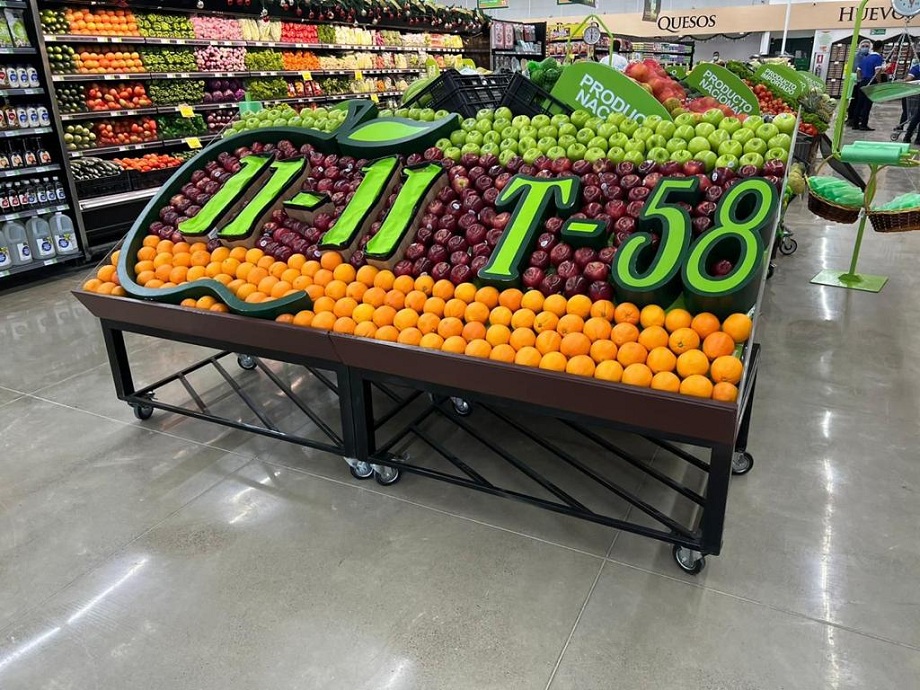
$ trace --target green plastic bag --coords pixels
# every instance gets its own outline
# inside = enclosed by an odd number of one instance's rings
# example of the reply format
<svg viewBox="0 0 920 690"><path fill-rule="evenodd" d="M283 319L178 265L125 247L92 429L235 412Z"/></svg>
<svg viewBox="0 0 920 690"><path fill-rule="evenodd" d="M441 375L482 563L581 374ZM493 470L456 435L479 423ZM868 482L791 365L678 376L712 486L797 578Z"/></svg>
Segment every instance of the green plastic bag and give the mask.
<svg viewBox="0 0 920 690"><path fill-rule="evenodd" d="M887 211L903 211L920 210L920 193L912 192L904 194L893 199L885 204L872 210Z"/></svg>

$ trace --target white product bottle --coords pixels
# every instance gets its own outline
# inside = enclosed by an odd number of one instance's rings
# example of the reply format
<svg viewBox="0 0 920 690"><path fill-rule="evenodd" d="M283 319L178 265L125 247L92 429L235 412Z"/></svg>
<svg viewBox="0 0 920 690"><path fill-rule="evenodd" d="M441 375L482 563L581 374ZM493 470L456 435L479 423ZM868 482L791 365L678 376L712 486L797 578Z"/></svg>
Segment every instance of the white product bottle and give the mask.
<svg viewBox="0 0 920 690"><path fill-rule="evenodd" d="M26 232L25 228L21 223L14 221L10 221L3 225L3 231L7 238L13 265L15 266L27 264L33 261L31 247Z"/></svg>
<svg viewBox="0 0 920 690"><path fill-rule="evenodd" d="M10 268L13 264L7 240L4 232L0 228L0 271Z"/></svg>
<svg viewBox="0 0 920 690"><path fill-rule="evenodd" d="M49 218L49 223L56 251L58 255L64 255L76 253L80 250L77 244L76 235L72 221L69 217L58 212Z"/></svg>
<svg viewBox="0 0 920 690"><path fill-rule="evenodd" d="M43 218L39 217L35 217L28 220L26 224L26 229L33 255L36 260L46 260L52 258L56 255L55 244L51 231L49 223Z"/></svg>

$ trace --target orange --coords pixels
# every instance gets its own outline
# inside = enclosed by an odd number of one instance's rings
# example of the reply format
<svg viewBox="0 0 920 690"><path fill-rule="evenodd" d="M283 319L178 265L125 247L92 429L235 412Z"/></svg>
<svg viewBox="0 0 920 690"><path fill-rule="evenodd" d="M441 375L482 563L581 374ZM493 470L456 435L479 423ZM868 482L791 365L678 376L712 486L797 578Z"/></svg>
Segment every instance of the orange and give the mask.
<svg viewBox="0 0 920 690"><path fill-rule="evenodd" d="M733 356L722 356L717 358L712 362L710 376L715 383L724 382L736 384L741 380L743 370L743 366L741 360Z"/></svg>
<svg viewBox="0 0 920 690"><path fill-rule="evenodd" d="M210 253L206 251L197 251L191 254L191 266L206 266L210 261Z"/></svg>
<svg viewBox="0 0 920 690"><path fill-rule="evenodd" d="M424 334L434 333L437 331L440 319L437 315L430 313L424 313L419 318L416 325L419 330Z"/></svg>
<svg viewBox="0 0 920 690"><path fill-rule="evenodd" d="M382 288L376 287L371 287L364 292L361 299L362 302L371 306L377 308L383 305L385 301L387 293Z"/></svg>
<svg viewBox="0 0 920 690"><path fill-rule="evenodd" d="M218 247L211 252L211 262L221 262L230 256L230 248L222 246Z"/></svg>
<svg viewBox="0 0 920 690"><path fill-rule="evenodd" d="M459 319L455 317L445 317L440 322L438 328L439 335L446 339L452 336L458 336L461 334L463 327L463 322Z"/></svg>
<svg viewBox="0 0 920 690"><path fill-rule="evenodd" d="M333 276L332 272L326 269L321 268L314 274L313 279L314 283L321 286L325 286L329 284L333 280Z"/></svg>
<svg viewBox="0 0 920 690"><path fill-rule="evenodd" d="M467 343L460 335L453 335L445 339L442 346L442 351L457 353L464 353Z"/></svg>
<svg viewBox="0 0 920 690"><path fill-rule="evenodd" d="M541 354L545 355L550 352L558 351L562 342L562 337L558 332L551 330L547 330L542 332L536 337L535 346Z"/></svg>
<svg viewBox="0 0 920 690"><path fill-rule="evenodd" d="M693 349L680 354L677 359L676 369L678 374L683 378L693 375L704 375L708 373L709 369L709 360L701 350Z"/></svg>
<svg viewBox="0 0 920 690"><path fill-rule="evenodd" d="M603 380L617 382L621 381L622 375L624 370L621 364L614 360L608 360L599 363L596 367L594 375L595 378Z"/></svg>
<svg viewBox="0 0 920 690"><path fill-rule="evenodd" d="M515 329L520 328L531 328L534 323L536 315L532 310L526 308L522 308L513 313L511 321L511 327Z"/></svg>
<svg viewBox="0 0 920 690"><path fill-rule="evenodd" d="M651 370L645 364L637 363L633 363L625 368L621 377L621 381L626 384L642 387L650 387L653 377Z"/></svg>
<svg viewBox="0 0 920 690"><path fill-rule="evenodd" d="M309 297L314 301L324 296L324 291L323 287L315 284L310 284L312 285L307 286L306 291Z"/></svg>
<svg viewBox="0 0 920 690"><path fill-rule="evenodd" d="M474 301L477 290L476 286L471 283L463 283L455 287L455 297L468 304Z"/></svg>
<svg viewBox="0 0 920 690"><path fill-rule="evenodd" d="M355 307L350 316L359 324L365 322L373 322L373 318L375 313L375 309L372 305L366 304L360 304Z"/></svg>
<svg viewBox="0 0 920 690"><path fill-rule="evenodd" d="M357 270L355 279L369 288L373 287L375 285L375 281L378 271L376 267L370 265L366 265L361 267ZM289 266L291 263L292 257L288 261Z"/></svg>
<svg viewBox="0 0 920 690"><path fill-rule="evenodd" d="M381 270L374 276L374 287L377 287L387 291L391 290L394 286L395 276L390 270Z"/></svg>
<svg viewBox="0 0 920 690"><path fill-rule="evenodd" d="M267 271L275 263L275 259L269 255L265 255L258 261L256 265L261 268L263 268ZM231 253L231 258L234 255Z"/></svg>
<svg viewBox="0 0 920 690"><path fill-rule="evenodd" d="M431 296L434 283L433 278L429 275L422 275L415 279L414 285L414 289L424 293L426 297Z"/></svg>
<svg viewBox="0 0 920 690"><path fill-rule="evenodd" d="M556 371L565 371L568 359L558 351L550 351L543 354L539 364L539 368Z"/></svg>
<svg viewBox="0 0 920 690"><path fill-rule="evenodd" d="M441 299L443 303L450 299L454 296L454 285L448 280L442 279L435 282L431 291L432 296Z"/></svg>
<svg viewBox="0 0 920 690"><path fill-rule="evenodd" d="M643 328L647 328L653 326L663 327L665 323L665 312L659 305L647 305L640 310L639 322Z"/></svg>
<svg viewBox="0 0 920 690"><path fill-rule="evenodd" d="M105 282L113 282L113 279L116 273L116 267L112 265L104 265L99 269L97 273L97 277L100 281Z"/></svg>
<svg viewBox="0 0 920 690"><path fill-rule="evenodd" d="M411 327L400 331L397 342L410 345L419 345L422 337L423 337L420 331L416 328Z"/></svg>
<svg viewBox="0 0 920 690"><path fill-rule="evenodd" d="M173 253L174 244L169 240L162 240L157 243L155 247L158 254L163 253Z"/></svg>
<svg viewBox="0 0 920 690"><path fill-rule="evenodd" d="M288 268L286 263L279 261L274 261L268 269L270 275L280 280L283 274Z"/></svg>
<svg viewBox="0 0 920 690"><path fill-rule="evenodd" d="M728 402L733 402L737 400L738 390L736 386L727 382L719 382L713 387L712 396L711 396L713 400Z"/></svg>
<svg viewBox="0 0 920 690"><path fill-rule="evenodd" d="M648 353L645 347L635 342L627 342L619 346L617 353L617 360L625 367L630 365L639 363L644 364L647 359Z"/></svg>
<svg viewBox="0 0 920 690"><path fill-rule="evenodd" d="M638 342L639 334L638 328L634 324L626 322L619 322L611 329L611 339L618 347L629 342Z"/></svg>
<svg viewBox="0 0 920 690"><path fill-rule="evenodd" d="M709 335L720 330L720 320L714 315L708 312L702 312L693 317L690 327L697 332L702 341Z"/></svg>
<svg viewBox="0 0 920 690"><path fill-rule="evenodd" d="M736 313L726 318L722 325L722 330L733 338L736 343L741 343L746 341L750 336L752 329L752 321L746 314Z"/></svg>
<svg viewBox="0 0 920 690"><path fill-rule="evenodd" d="M156 278L156 272L149 270L136 274L136 281L139 285L144 286L151 280ZM83 288L88 290L93 289L103 282L96 279L92 279L98 281L94 288L89 288L85 287L91 282L90 280Z"/></svg>
<svg viewBox="0 0 920 690"><path fill-rule="evenodd" d="M413 310L418 313L422 313L426 302L428 298L424 292L417 290L413 290L406 294L405 303L405 307Z"/></svg>
<svg viewBox="0 0 920 690"><path fill-rule="evenodd" d="M539 364L542 358L539 352L535 348L527 346L522 348L516 352L514 360L516 364L532 367L537 367Z"/></svg>
<svg viewBox="0 0 920 690"><path fill-rule="evenodd" d="M397 310L402 309L405 305L405 295L397 290L393 289L388 291L384 303L390 307Z"/></svg>
<svg viewBox="0 0 920 690"><path fill-rule="evenodd" d="M289 267L290 268L299 272L305 264L307 260L303 254L295 253L290 256L286 262ZM248 251L247 254L248 257Z"/></svg>
<svg viewBox="0 0 920 690"><path fill-rule="evenodd" d="M143 247L150 247L156 249L156 248L160 241L159 237L155 235L149 235L144 238L142 243Z"/></svg>
<svg viewBox="0 0 920 690"><path fill-rule="evenodd" d="M374 339L391 342L395 342L398 340L399 332L393 325L387 325L378 328L374 335Z"/></svg>
<svg viewBox="0 0 920 690"><path fill-rule="evenodd" d="M180 301L180 306L184 307L188 307L197 308L197 301L192 298L187 298Z"/></svg>
<svg viewBox="0 0 920 690"><path fill-rule="evenodd" d="M616 344L609 340L597 340L592 343L589 353L592 358L595 362L601 362L609 360L615 360L618 350Z"/></svg>
<svg viewBox="0 0 920 690"><path fill-rule="evenodd" d="M589 338L582 333L578 332L571 332L564 336L560 344L560 351L569 358L577 355L587 355L590 351L591 342Z"/></svg>
<svg viewBox="0 0 920 690"><path fill-rule="evenodd" d="M479 301L475 301L468 304L464 313L464 318L466 322L476 322L483 324L488 321L490 313L490 309L488 305Z"/></svg>
<svg viewBox="0 0 920 690"><path fill-rule="evenodd" d="M469 342L470 341L478 339L485 339L487 331L486 326L482 323L476 321L472 321L465 324L461 333L462 337Z"/></svg>
<svg viewBox="0 0 920 690"><path fill-rule="evenodd" d="M579 333L583 332L584 326L584 320L580 315L574 314L566 314L560 318L556 327L557 332L563 336L573 333Z"/></svg>
<svg viewBox="0 0 920 690"><path fill-rule="evenodd" d="M673 371L677 364L677 357L668 347L657 347L649 351L646 362L650 369L655 373Z"/></svg>
<svg viewBox="0 0 920 690"><path fill-rule="evenodd" d="M545 298L542 305L542 309L553 313L560 317L567 313L567 301L565 297L561 295L555 294ZM531 293L526 293L525 298Z"/></svg>
<svg viewBox="0 0 920 690"><path fill-rule="evenodd" d="M151 261L155 258L157 254L156 250L152 247L145 244L137 253L137 259L140 261Z"/></svg>
<svg viewBox="0 0 920 690"><path fill-rule="evenodd" d="M680 379L674 373L667 371L661 371L654 375L650 385L652 389L673 392L679 392L680 386Z"/></svg>
<svg viewBox="0 0 920 690"><path fill-rule="evenodd" d="M517 351L518 351L526 347L532 347L535 343L536 337L534 333L531 329L521 327L512 331L509 341L509 344Z"/></svg>
<svg viewBox="0 0 920 690"><path fill-rule="evenodd" d="M314 277L321 268L321 264L315 260L308 260L301 268L301 274L310 277Z"/></svg>
<svg viewBox="0 0 920 690"><path fill-rule="evenodd" d="M588 318L590 314L592 303L589 297L585 295L574 295L568 299L566 310L568 314L574 314L579 316L583 319Z"/></svg>
<svg viewBox="0 0 920 690"><path fill-rule="evenodd" d="M445 303L443 315L447 317L461 318L464 315L467 303L457 298L451 298Z"/></svg>
<svg viewBox="0 0 920 690"><path fill-rule="evenodd" d="M355 280L356 272L355 268L351 265L347 263L341 263L333 268L333 277L335 280L339 280L347 284ZM272 269L270 272L274 274Z"/></svg>
<svg viewBox="0 0 920 690"><path fill-rule="evenodd" d="M706 336L702 345L702 350L711 361L721 356L731 355L735 349L735 342L731 336L726 333L721 331L717 331Z"/></svg>
<svg viewBox="0 0 920 690"><path fill-rule="evenodd" d="M614 320L615 316L615 306L610 300L598 300L592 304L590 315L592 317L597 317L606 319L609 322Z"/></svg>
<svg viewBox="0 0 920 690"><path fill-rule="evenodd" d="M273 288L279 283L279 279L273 276L269 275L258 282L257 287L258 291L262 292L265 294L270 294Z"/></svg>
<svg viewBox="0 0 920 690"><path fill-rule="evenodd" d="M355 330L356 324L354 320L347 316L340 316L335 322L333 326L333 331L337 333L353 334Z"/></svg>
<svg viewBox="0 0 920 690"><path fill-rule="evenodd" d="M154 278L146 283L144 287L152 289L156 289L163 288L166 284L161 280Z"/></svg>
<svg viewBox="0 0 920 690"><path fill-rule="evenodd" d="M545 299L542 293L538 290L530 290L520 295L519 303L517 307L508 306L513 312L520 308L529 309L535 313L545 308ZM510 303L514 301L515 295L509 295L506 301ZM556 307L563 309L561 313L565 313L564 307L565 303L564 298L560 297L563 301L561 307Z"/></svg>
<svg viewBox="0 0 920 690"><path fill-rule="evenodd" d="M266 301L267 295L259 291L254 291L249 294L244 300L248 303L260 303Z"/></svg>
<svg viewBox="0 0 920 690"><path fill-rule="evenodd" d="M314 300L314 312L318 313L323 312L332 312L334 309L336 301L326 295Z"/></svg>
<svg viewBox="0 0 920 690"><path fill-rule="evenodd" d="M531 306L531 304L523 305L523 298L526 296L519 289L513 288L509 288L502 291L499 296L499 305L507 308L513 312L522 306L529 308L535 312L542 307L543 298L542 293L536 290L529 291L536 294L530 300L534 305L537 300L537 296L539 296L539 305Z"/></svg>
<svg viewBox="0 0 920 690"><path fill-rule="evenodd" d="M534 330L538 333L549 330L556 330L559 322L559 318L555 313L543 310L536 314L533 326Z"/></svg>
<svg viewBox="0 0 920 690"><path fill-rule="evenodd" d="M160 280L167 281L173 268L172 264L162 264L156 269L155 274L156 278Z"/></svg>
<svg viewBox="0 0 920 690"><path fill-rule="evenodd" d="M666 330L662 326L653 325L645 328L641 331L638 338L638 342L644 346L650 351L655 348L660 347L666 347L669 342L669 336Z"/></svg>
<svg viewBox="0 0 920 690"><path fill-rule="evenodd" d="M235 274L237 277L255 285L259 285L260 281L269 276L268 272L266 269L247 263L243 263L238 266Z"/></svg>
<svg viewBox="0 0 920 690"><path fill-rule="evenodd" d="M445 340L441 336L434 332L429 332L424 334L418 344L423 348L440 350Z"/></svg>
<svg viewBox="0 0 920 690"><path fill-rule="evenodd" d="M516 355L514 348L507 344L501 344L494 346L490 354L490 359L495 361L508 362L514 362Z"/></svg>
<svg viewBox="0 0 920 690"><path fill-rule="evenodd" d="M353 281L347 284L345 295L352 298L359 302L363 300L363 295L368 289L366 285L358 281Z"/></svg>
<svg viewBox="0 0 920 690"><path fill-rule="evenodd" d="M671 333L682 328L689 328L692 322L692 317L690 313L683 309L673 309L667 313L665 319L665 328Z"/></svg>
<svg viewBox="0 0 920 690"><path fill-rule="evenodd" d="M676 354L681 354L689 350L696 349L699 347L700 343L699 335L689 327L682 327L673 331L669 338L669 348Z"/></svg>
<svg viewBox="0 0 920 690"><path fill-rule="evenodd" d="M392 289L398 290L404 294L406 294L414 289L414 279L409 275L402 275L395 278Z"/></svg>
<svg viewBox="0 0 920 690"><path fill-rule="evenodd" d="M510 328L503 324L494 324L487 329L485 338L493 347L501 344L505 344L509 342L511 334Z"/></svg>
<svg viewBox="0 0 920 690"><path fill-rule="evenodd" d="M337 280L333 280L324 286L325 294L333 299L337 300L346 296L348 285L343 281Z"/></svg>
<svg viewBox="0 0 920 690"><path fill-rule="evenodd" d="M241 287L247 283L241 279L236 279L226 283L226 287L236 295ZM225 273L220 275L226 275Z"/></svg>
<svg viewBox="0 0 920 690"><path fill-rule="evenodd" d="M400 331L414 327L418 321L419 317L418 313L413 310L405 308L398 311L395 316L393 323Z"/></svg>
<svg viewBox="0 0 920 690"><path fill-rule="evenodd" d="M433 296L426 299L423 309L424 312L433 314L439 317L443 315L445 303L443 298Z"/></svg>
<svg viewBox="0 0 920 690"><path fill-rule="evenodd" d="M153 271L157 266L155 265L153 260L147 260L143 261L139 261L134 265L135 273L139 273L145 271ZM218 266L219 269L219 263Z"/></svg>
<svg viewBox="0 0 920 690"><path fill-rule="evenodd" d="M628 302L623 302L616 306L614 314L614 320L618 323L628 323L635 325L639 323L640 312L636 305Z"/></svg>
<svg viewBox="0 0 920 690"><path fill-rule="evenodd" d="M575 375L589 377L593 377L595 372L595 362L590 356L584 355L578 355L569 359L565 369L566 372Z"/></svg>
<svg viewBox="0 0 920 690"><path fill-rule="evenodd" d="M161 253L156 256L153 263L154 270L159 267L163 265L172 265L172 254L168 253Z"/></svg>
<svg viewBox="0 0 920 690"><path fill-rule="evenodd" d="M703 398L711 398L713 390L713 383L706 377L701 375L695 374L684 379L681 383L679 392L686 395Z"/></svg>
<svg viewBox="0 0 920 690"><path fill-rule="evenodd" d="M376 308L374 312L373 319L374 324L380 327L392 325L397 312L394 308L387 305L383 305Z"/></svg>
<svg viewBox="0 0 920 690"><path fill-rule="evenodd" d="M484 286L475 292L475 301L486 305L490 310L499 305L499 299L500 295L498 290L491 286Z"/></svg>
<svg viewBox="0 0 920 690"><path fill-rule="evenodd" d="M211 296L203 296L196 301L196 307L202 309L208 309L216 303L216 299Z"/></svg>
<svg viewBox="0 0 920 690"><path fill-rule="evenodd" d="M310 326L314 316L314 312L310 310L303 310L295 314L294 318L292 323L297 326Z"/></svg>
<svg viewBox="0 0 920 690"><path fill-rule="evenodd" d="M98 286L96 292L100 294L112 294L112 291L117 287L114 283L110 282L105 282Z"/></svg>
<svg viewBox="0 0 920 690"><path fill-rule="evenodd" d="M342 297L336 301L333 310L337 317L350 317L357 305L357 301L352 298L348 297Z"/></svg>
<svg viewBox="0 0 920 690"><path fill-rule="evenodd" d="M489 323L495 325L501 325L508 326L511 322L512 316L512 312L509 308L502 306L497 306L492 309L489 315Z"/></svg>
<svg viewBox="0 0 920 690"><path fill-rule="evenodd" d="M194 281L199 280L206 277L206 270L204 266L196 265L188 269L186 275L186 280L190 282Z"/></svg>
<svg viewBox="0 0 920 690"><path fill-rule="evenodd" d="M327 251L321 256L320 263L322 267L330 271L334 269L343 262L341 255L333 251Z"/></svg>
<svg viewBox="0 0 920 690"><path fill-rule="evenodd" d="M217 281L224 285L229 285L232 280L231 276L221 273L220 273L212 278Z"/></svg>
<svg viewBox="0 0 920 690"><path fill-rule="evenodd" d="M474 339L469 341L464 351L466 355L484 359L488 359L491 353L492 347L485 339Z"/></svg>
<svg viewBox="0 0 920 690"><path fill-rule="evenodd" d="M590 338L592 342L600 340L605 340L610 337L612 329L610 322L601 317L591 317L584 324L583 332Z"/></svg>

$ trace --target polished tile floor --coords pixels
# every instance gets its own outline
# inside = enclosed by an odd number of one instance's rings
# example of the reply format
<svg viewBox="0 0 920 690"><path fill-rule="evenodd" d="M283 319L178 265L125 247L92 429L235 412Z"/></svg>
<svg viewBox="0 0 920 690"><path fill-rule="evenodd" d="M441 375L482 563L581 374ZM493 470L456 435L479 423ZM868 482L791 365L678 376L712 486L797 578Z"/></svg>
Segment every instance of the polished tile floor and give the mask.
<svg viewBox="0 0 920 690"><path fill-rule="evenodd" d="M808 280L822 268L847 268L854 230L810 218L799 200L786 217L800 244L796 255L781 258L766 291L761 331L764 355L749 447L757 460L752 474L732 479L723 552L696 578L681 574L663 544L412 476L389 489L351 479L341 459L164 413L141 423L115 398L97 323L68 293L81 279L73 275L0 296L0 689L52 688L235 689L493 689L707 688L908 689L920 686L920 392L919 233L866 236L860 269L891 276L880 295L810 285ZM200 357L201 350L132 336L129 345L139 380L149 382ZM920 175L892 170L879 185L882 199L920 186ZM622 471L620 479L650 501L670 501L639 472ZM232 370L281 416L291 412L243 371ZM197 383L217 409L232 403L205 372ZM887 140L891 109L881 109L875 139ZM635 453L667 469L650 446L636 445ZM627 506L613 504L609 514L627 515Z"/></svg>

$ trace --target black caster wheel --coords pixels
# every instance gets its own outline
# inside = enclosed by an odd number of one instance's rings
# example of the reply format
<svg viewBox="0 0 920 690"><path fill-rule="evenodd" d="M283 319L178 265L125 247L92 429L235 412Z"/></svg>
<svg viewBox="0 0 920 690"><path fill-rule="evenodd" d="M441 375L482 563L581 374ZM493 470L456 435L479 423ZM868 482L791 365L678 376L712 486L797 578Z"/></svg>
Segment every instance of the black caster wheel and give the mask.
<svg viewBox="0 0 920 690"><path fill-rule="evenodd" d="M794 238L788 237L782 240L780 244L779 249L780 253L786 256L792 255L797 249L797 242Z"/></svg>
<svg viewBox="0 0 920 690"><path fill-rule="evenodd" d="M672 548L672 555L678 566L685 572L692 575L697 575L705 568L705 557L697 552L682 546L674 545Z"/></svg>
<svg viewBox="0 0 920 690"><path fill-rule="evenodd" d="M472 406L467 400L457 397L451 397L451 402L455 413L459 416L465 417L470 415L472 410Z"/></svg>
<svg viewBox="0 0 920 690"><path fill-rule="evenodd" d="M378 466L378 468L375 472L375 479L378 484L382 486L390 486L398 482L401 477L401 473L399 469L387 466Z"/></svg>
<svg viewBox="0 0 920 690"><path fill-rule="evenodd" d="M769 265L767 275L767 279L769 279L773 277L776 268L775 264L771 262Z"/></svg>
<svg viewBox="0 0 920 690"><path fill-rule="evenodd" d="M131 404L134 415L138 420L144 421L149 419L152 417L154 409L151 405L141 404Z"/></svg>
<svg viewBox="0 0 920 690"><path fill-rule="evenodd" d="M371 464L363 461L359 461L355 459L345 459L349 466L349 470L352 476L356 479L362 480L367 479L374 475L374 470Z"/></svg>
<svg viewBox="0 0 920 690"><path fill-rule="evenodd" d="M752 455L746 451L736 451L733 456L731 470L733 475L742 475L746 474L752 469L754 462Z"/></svg>
<svg viewBox="0 0 920 690"><path fill-rule="evenodd" d="M256 358L250 355L244 354L237 354L237 360L239 367L245 370L253 370L257 367L257 362Z"/></svg>

